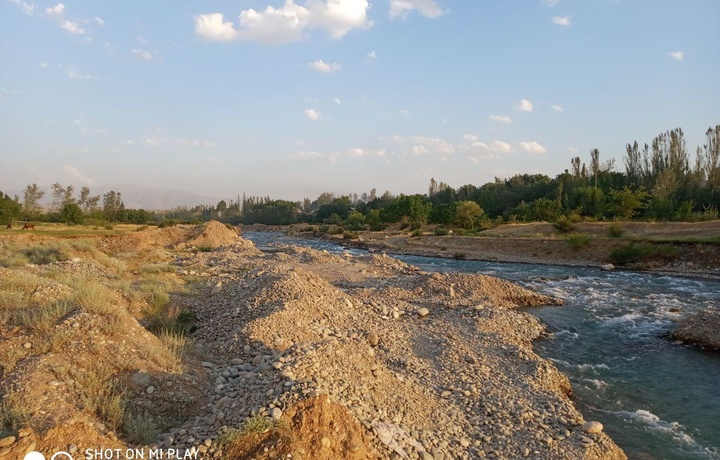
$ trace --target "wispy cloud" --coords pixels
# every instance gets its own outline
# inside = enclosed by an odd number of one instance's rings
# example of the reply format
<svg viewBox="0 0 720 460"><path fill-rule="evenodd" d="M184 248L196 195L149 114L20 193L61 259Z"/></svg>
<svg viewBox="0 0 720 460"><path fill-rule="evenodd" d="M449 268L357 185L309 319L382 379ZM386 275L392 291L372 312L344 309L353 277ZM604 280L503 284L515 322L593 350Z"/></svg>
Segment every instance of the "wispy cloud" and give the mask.
<svg viewBox="0 0 720 460"><path fill-rule="evenodd" d="M530 101L526 99L522 99L519 103L516 108L521 111L530 112L532 112L534 109L533 105Z"/></svg>
<svg viewBox="0 0 720 460"><path fill-rule="evenodd" d="M103 19L99 17L95 17L94 20L98 25L102 27L106 25L106 23Z"/></svg>
<svg viewBox="0 0 720 460"><path fill-rule="evenodd" d="M54 6L46 9L46 14L51 15L60 15L63 13L65 6L61 3L59 3Z"/></svg>
<svg viewBox="0 0 720 460"><path fill-rule="evenodd" d="M60 27L65 30L72 34L77 35L86 35L86 30L79 26L79 24L75 22L67 20L61 21Z"/></svg>
<svg viewBox="0 0 720 460"><path fill-rule="evenodd" d="M321 118L321 114L315 110L313 109L306 109L304 112L305 116L309 119L313 121L319 121Z"/></svg>
<svg viewBox="0 0 720 460"><path fill-rule="evenodd" d="M564 110L564 108L562 106L554 104L555 105L551 105L551 107L554 111L559 112L563 112Z"/></svg>
<svg viewBox="0 0 720 460"><path fill-rule="evenodd" d="M319 72L324 73L330 73L338 71L342 69L342 65L338 63L327 63L322 60L318 60L308 64L308 67Z"/></svg>
<svg viewBox="0 0 720 460"><path fill-rule="evenodd" d="M36 5L27 3L21 0L7 0L11 3L18 5L22 9L24 13L31 16L36 8Z"/></svg>
<svg viewBox="0 0 720 460"><path fill-rule="evenodd" d="M552 7L558 4L560 0L541 0L541 4L545 6Z"/></svg>
<svg viewBox="0 0 720 460"><path fill-rule="evenodd" d="M535 141L528 141L524 142L520 142L516 143L520 149L528 153L535 154L542 154L546 153L547 149Z"/></svg>
<svg viewBox="0 0 720 460"><path fill-rule="evenodd" d="M508 124L512 123L512 119L508 116L500 115L490 115L489 118L490 119L497 122Z"/></svg>
<svg viewBox="0 0 720 460"><path fill-rule="evenodd" d="M436 18L446 14L446 11L441 8L434 0L390 0L390 7L389 14L391 19L400 18L405 19L410 12L416 10L425 17L430 18Z"/></svg>
<svg viewBox="0 0 720 460"><path fill-rule="evenodd" d="M399 136L397 135L392 137L392 141L396 143L404 146L404 153L415 155L436 154L442 157L455 153L455 148L453 144L437 137L415 136Z"/></svg>
<svg viewBox="0 0 720 460"><path fill-rule="evenodd" d="M570 17L568 16L557 16L552 18L552 22L557 25L565 26L569 26L571 23Z"/></svg>
<svg viewBox="0 0 720 460"><path fill-rule="evenodd" d="M333 102L339 105L342 104L342 100L341 99L336 97L336 98L333 99Z"/></svg>
<svg viewBox="0 0 720 460"><path fill-rule="evenodd" d="M68 67L66 71L66 73L67 77L71 79L82 80L89 80L93 79L93 76L88 74L84 74L78 71L73 67Z"/></svg>
<svg viewBox="0 0 720 460"><path fill-rule="evenodd" d="M351 157L383 157L387 154L385 149L371 149L355 148L351 148L346 152L346 156Z"/></svg>
<svg viewBox="0 0 720 460"><path fill-rule="evenodd" d="M148 61L153 59L156 57L156 53L152 52L142 49L133 49L131 52L134 56L142 60Z"/></svg>
<svg viewBox="0 0 720 460"><path fill-rule="evenodd" d="M68 164L64 166L64 172L70 177L74 180L77 180L88 185L92 185L95 183L93 179L87 176L80 172L80 171L77 167Z"/></svg>
<svg viewBox="0 0 720 460"><path fill-rule="evenodd" d="M684 52L682 51L672 51L666 54L668 56L678 61L682 61L684 58Z"/></svg>

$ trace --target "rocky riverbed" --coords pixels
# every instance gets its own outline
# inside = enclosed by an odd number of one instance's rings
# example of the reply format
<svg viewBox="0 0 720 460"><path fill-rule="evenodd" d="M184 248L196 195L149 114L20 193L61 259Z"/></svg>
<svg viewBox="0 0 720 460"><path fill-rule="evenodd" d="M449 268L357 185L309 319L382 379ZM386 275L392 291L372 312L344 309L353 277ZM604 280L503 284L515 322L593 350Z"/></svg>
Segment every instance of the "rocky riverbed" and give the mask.
<svg viewBox="0 0 720 460"><path fill-rule="evenodd" d="M372 450L381 458L459 459L464 458L502 458L603 459L626 458L620 449L595 425L588 425L569 399L571 389L566 377L532 352L532 341L541 337L546 329L532 316L516 311L514 307L561 303L499 279L480 275L429 274L384 255L342 257L310 249L283 246L264 256L244 246L176 260L186 270L207 265L214 275L206 283L207 296L197 298L193 306L198 326L195 338L208 358L202 365L212 374L214 384L207 394L208 402L195 419L161 436L165 446L202 448L203 439L215 437L225 426L236 426L257 414L280 420L302 400L324 394L348 409L370 435ZM329 443L340 442L328 432Z"/></svg>
<svg viewBox="0 0 720 460"><path fill-rule="evenodd" d="M219 224L210 224L202 239L203 251L180 228L106 240L99 245L114 256L85 248L87 260L77 256L70 261L0 271L4 286L27 286L29 300L44 294L82 300L76 310L70 304L58 321L47 319L42 329L20 314L31 306L4 315L1 342L4 402L22 411L24 419L2 420L16 429L0 437L0 457L13 458L29 450L78 452L98 446L189 450L200 453L198 458L395 459L535 458L540 459L622 459L627 458L596 422L588 423L572 404L569 380L550 363L533 353L532 343L547 332L538 319L515 308L563 303L500 279L484 275L428 273L386 255L342 256L305 248L282 246L265 253ZM142 304L122 300L131 297L130 285L116 281L132 264L151 256L173 268L160 279L184 280L194 287L177 299L193 315L192 352L180 363L171 343L142 329ZM108 419L106 396L128 400L125 419ZM101 291L113 305L83 300L81 293ZM89 406L87 383L95 386L98 407ZM252 423L266 427L257 432L247 432ZM149 274L165 265L144 265ZM78 284L78 273L93 274L83 277L89 284Z"/></svg>

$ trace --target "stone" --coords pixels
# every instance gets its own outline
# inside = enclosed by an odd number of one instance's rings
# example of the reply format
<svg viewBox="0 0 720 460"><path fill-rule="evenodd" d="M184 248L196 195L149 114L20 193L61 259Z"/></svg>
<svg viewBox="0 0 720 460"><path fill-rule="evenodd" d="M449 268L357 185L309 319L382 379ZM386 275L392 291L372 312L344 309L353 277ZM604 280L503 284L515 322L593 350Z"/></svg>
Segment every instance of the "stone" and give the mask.
<svg viewBox="0 0 720 460"><path fill-rule="evenodd" d="M367 339L369 344L374 347L378 345L379 341L379 338L377 334L375 333L370 333L369 335L368 333Z"/></svg>
<svg viewBox="0 0 720 460"><path fill-rule="evenodd" d="M11 452L11 449L9 448L0 448L0 457L4 457Z"/></svg>
<svg viewBox="0 0 720 460"><path fill-rule="evenodd" d="M28 349L30 349L32 346L33 345L29 342L27 342L23 344L23 348Z"/></svg>
<svg viewBox="0 0 720 460"><path fill-rule="evenodd" d="M430 312L428 308L422 307L424 308L421 308L416 311L417 313L420 317L424 317L428 315Z"/></svg>
<svg viewBox="0 0 720 460"><path fill-rule="evenodd" d="M148 388L147 386L146 393L149 394L153 394L155 390L155 387L153 386L149 386Z"/></svg>
<svg viewBox="0 0 720 460"><path fill-rule="evenodd" d="M613 264L609 263L608 264L604 264L599 267L601 271L611 271L615 269L615 267Z"/></svg>
<svg viewBox="0 0 720 460"><path fill-rule="evenodd" d="M18 430L18 436L19 438L23 438L28 436L31 434L31 430L25 428Z"/></svg>
<svg viewBox="0 0 720 460"><path fill-rule="evenodd" d="M215 295L221 292L222 290L222 282L220 281L213 287L211 291L211 295Z"/></svg>
<svg viewBox="0 0 720 460"><path fill-rule="evenodd" d="M203 442L203 444L207 447L211 447L212 445L212 439L210 438L206 438Z"/></svg>
<svg viewBox="0 0 720 460"><path fill-rule="evenodd" d="M7 447L11 445L16 441L16 437L14 436L7 436L7 437L0 439L0 448L2 448Z"/></svg>
<svg viewBox="0 0 720 460"><path fill-rule="evenodd" d="M328 448L331 446L331 441L329 438L325 437L324 437L322 438L321 439L321 443L323 447Z"/></svg>
<svg viewBox="0 0 720 460"><path fill-rule="evenodd" d="M583 432L587 433L594 434L602 432L603 428L603 426L600 422L596 421L590 421L582 425L582 428Z"/></svg>
<svg viewBox="0 0 720 460"><path fill-rule="evenodd" d="M279 420L282 416L282 410L276 407L271 410L271 418L275 420Z"/></svg>

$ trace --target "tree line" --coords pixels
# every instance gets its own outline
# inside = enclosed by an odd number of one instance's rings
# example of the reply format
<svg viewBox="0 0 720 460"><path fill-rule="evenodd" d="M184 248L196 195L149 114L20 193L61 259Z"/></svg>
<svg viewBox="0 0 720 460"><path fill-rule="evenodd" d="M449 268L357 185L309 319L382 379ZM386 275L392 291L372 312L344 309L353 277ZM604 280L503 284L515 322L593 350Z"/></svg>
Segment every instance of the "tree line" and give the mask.
<svg viewBox="0 0 720 460"><path fill-rule="evenodd" d="M636 141L626 144L622 167L612 159L604 161L598 149L590 150L587 164L578 156L570 159L570 167L554 177L541 174L520 174L504 179L499 178L480 186L468 184L455 188L431 178L426 194L394 195L387 191L379 196L374 189L367 193L337 196L327 191L313 200L292 201L244 195L228 202L222 200L214 206L179 207L165 212L125 209L120 193L112 191L102 196L93 196L85 186L76 197L74 187L52 184L52 208L44 214L38 204L45 194L34 184L28 185L22 199L0 194L0 222L21 218L78 223L88 219L132 223L197 222L214 219L229 223L283 225L303 222L342 225L350 229L380 229L392 223L454 225L470 229L501 222L530 221L641 219L662 221L675 220L684 221L717 219L720 203L720 124L707 129L705 143L695 149L694 159L689 155L683 130L678 128L658 134L651 142L641 145Z"/></svg>

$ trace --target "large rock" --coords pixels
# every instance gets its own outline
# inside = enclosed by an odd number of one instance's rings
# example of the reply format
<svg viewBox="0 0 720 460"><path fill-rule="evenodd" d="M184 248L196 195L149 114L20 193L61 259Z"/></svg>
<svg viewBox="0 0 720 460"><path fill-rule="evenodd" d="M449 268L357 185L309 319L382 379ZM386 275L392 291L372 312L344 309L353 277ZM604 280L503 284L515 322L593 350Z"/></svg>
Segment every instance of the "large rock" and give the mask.
<svg viewBox="0 0 720 460"><path fill-rule="evenodd" d="M720 350L720 311L714 310L707 310L688 317L681 321L679 325L671 334L672 340L680 340L697 345Z"/></svg>
<svg viewBox="0 0 720 460"><path fill-rule="evenodd" d="M603 428L603 427L602 423L595 421L591 421L586 423L582 426L582 430L586 433L594 434L602 432Z"/></svg>

